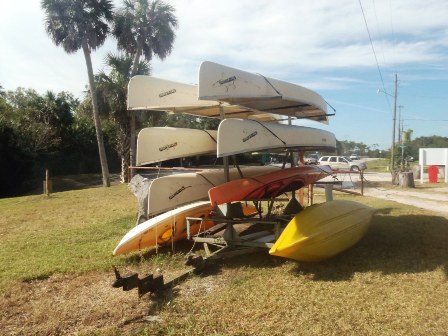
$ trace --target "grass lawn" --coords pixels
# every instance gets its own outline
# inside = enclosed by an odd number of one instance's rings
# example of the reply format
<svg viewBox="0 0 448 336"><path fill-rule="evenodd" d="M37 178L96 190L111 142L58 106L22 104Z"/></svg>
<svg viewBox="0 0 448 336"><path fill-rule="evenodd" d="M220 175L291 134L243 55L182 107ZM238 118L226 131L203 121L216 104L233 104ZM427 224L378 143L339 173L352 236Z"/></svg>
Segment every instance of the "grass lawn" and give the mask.
<svg viewBox="0 0 448 336"><path fill-rule="evenodd" d="M389 167L390 163L389 159L385 159L384 158L380 159L374 160L367 162L367 171L374 172L389 172ZM414 166L418 166L418 162L410 162L408 168L411 172ZM425 168L425 174L426 172L426 166ZM396 167L397 169L400 167Z"/></svg>
<svg viewBox="0 0 448 336"><path fill-rule="evenodd" d="M2 215L0 219L0 235L2 243L2 248L0 254L0 290L4 290L17 281L31 280L35 278L45 278L54 273L109 269L112 262L111 253L119 236L135 223L135 200L124 184L110 188L93 188L75 191L55 193L48 197L41 195L4 199L0 199L0 207Z"/></svg>
<svg viewBox="0 0 448 336"><path fill-rule="evenodd" d="M367 163L367 172L388 172L389 160L385 159L377 159L379 160L375 160L369 161Z"/></svg>
<svg viewBox="0 0 448 336"><path fill-rule="evenodd" d="M135 223L137 203L125 185L116 185L109 188L95 188L55 193L50 196L28 196L0 200L0 323L4 333L12 335L93 335L395 335L444 335L448 329L448 219L437 214L397 203L366 197L336 194L336 198L355 200L378 209L368 233L357 245L333 259L319 263L301 263L268 256L267 252L244 256L228 260L205 276L193 276L170 291L157 295L146 295L138 300L136 292L124 292L110 287L113 280L112 263L124 271L153 272L158 269L169 279L185 269L183 265L185 255L191 248L191 242L178 243L174 252L168 248L116 258L111 256L111 252L121 238Z"/></svg>

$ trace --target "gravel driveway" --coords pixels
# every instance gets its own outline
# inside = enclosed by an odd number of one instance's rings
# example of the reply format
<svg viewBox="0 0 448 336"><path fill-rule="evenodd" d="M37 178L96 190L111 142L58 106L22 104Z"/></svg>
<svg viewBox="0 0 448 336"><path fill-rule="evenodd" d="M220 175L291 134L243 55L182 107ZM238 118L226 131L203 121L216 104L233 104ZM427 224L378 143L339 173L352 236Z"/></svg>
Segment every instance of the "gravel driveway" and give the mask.
<svg viewBox="0 0 448 336"><path fill-rule="evenodd" d="M391 184L391 173L365 173L365 180L367 181L365 184L364 195L384 199L390 200L420 208L448 215L448 188L445 183L440 183L440 187L438 187L433 185L427 188L422 188L419 181L415 181L417 188L415 189L398 187Z"/></svg>

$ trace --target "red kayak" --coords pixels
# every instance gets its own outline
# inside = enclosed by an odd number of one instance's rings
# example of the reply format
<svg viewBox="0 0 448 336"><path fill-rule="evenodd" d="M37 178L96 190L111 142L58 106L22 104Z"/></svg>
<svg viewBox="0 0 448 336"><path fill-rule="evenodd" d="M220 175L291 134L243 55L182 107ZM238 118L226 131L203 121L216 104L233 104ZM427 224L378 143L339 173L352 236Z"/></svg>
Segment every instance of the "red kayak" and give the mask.
<svg viewBox="0 0 448 336"><path fill-rule="evenodd" d="M315 182L332 174L333 172L329 166L317 166L312 165L308 166L304 166L288 168L253 177L234 180L217 186L210 189L208 193L212 205L222 204L237 201L263 199L276 197L283 193L297 190Z"/></svg>

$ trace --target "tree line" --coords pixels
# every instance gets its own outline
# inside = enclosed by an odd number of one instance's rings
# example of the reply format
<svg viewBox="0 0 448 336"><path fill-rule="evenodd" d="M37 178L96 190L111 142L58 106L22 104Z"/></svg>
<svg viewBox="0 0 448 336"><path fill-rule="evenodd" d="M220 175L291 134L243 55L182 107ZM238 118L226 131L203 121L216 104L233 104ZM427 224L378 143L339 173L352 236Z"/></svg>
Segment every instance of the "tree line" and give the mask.
<svg viewBox="0 0 448 336"><path fill-rule="evenodd" d="M40 94L32 89L17 88L16 90L6 91L0 87L0 197L19 195L40 186L45 175L45 169L49 169L51 176L74 175L92 173L98 173L101 169L98 153L95 125L92 115L90 95L87 91L83 99L75 98L72 93L64 92L55 93L50 91ZM124 98L115 102L105 91L104 85L110 85L110 82L104 82L103 76L112 77L117 76L113 67L108 74L101 72L94 77L98 85L98 100L105 150L111 172L120 173L121 181L126 182L128 169L129 151L129 116L126 112L125 92L121 93ZM137 129L154 126L166 126L211 129L217 129L218 121L177 114L169 114L162 112L142 112L136 114ZM110 104L122 104L122 110L114 109Z"/></svg>
<svg viewBox="0 0 448 336"><path fill-rule="evenodd" d="M85 57L88 79L87 91L82 99L76 98L72 93L66 92L38 94L34 89L19 88L14 91L6 91L0 85L0 155L2 164L0 170L0 196L17 195L31 188L43 176L45 168L49 168L52 175L75 174L97 172L101 169L104 186L110 186L109 169L120 172L122 181L128 181L128 167L134 153L131 124L138 128L162 125L197 127L217 127L204 120L187 116L168 115L161 112L135 113L129 114L126 105L127 84L133 75L150 75L150 62L154 56L164 60L172 51L177 23L174 7L158 0L124 0L116 10L110 0L41 0L41 6L45 14L45 29L52 41L70 54L82 50ZM107 55L105 65L107 70L94 74L90 55L110 36L117 42L117 52Z"/></svg>
<svg viewBox="0 0 448 336"><path fill-rule="evenodd" d="M164 60L172 51L178 24L174 7L159 0L124 0L119 8L115 9L111 0L41 0L41 6L45 14L45 29L52 41L70 54L82 50L85 57L88 79L88 88L83 99L75 98L72 93L66 92L38 94L34 89L19 88L14 91L6 91L0 87L0 192L0 196L19 194L28 189L36 179L42 179L44 168L49 168L53 175L75 174L95 172L101 169L104 186L110 186L109 169L120 171L122 181L128 181L129 164L135 165L134 124L138 128L152 126L168 126L212 129L217 127L216 121L180 115L168 115L161 112L135 113L129 114L126 107L127 85L131 77L139 74L150 75L150 62L154 56ZM112 35L117 43L117 53L107 55L105 64L108 70L94 73L90 54L103 44ZM350 144L338 142L338 151L347 151ZM361 150L378 151L378 148L368 148L363 143L355 145Z"/></svg>
<svg viewBox="0 0 448 336"><path fill-rule="evenodd" d="M437 135L429 136L423 136L413 139L412 138L413 130L408 130L403 133L403 138L402 143L396 143L394 150L394 159L396 163L400 163L403 155L404 159L411 157L415 160L418 160L419 148L448 148L448 137L436 136ZM361 142L343 140L341 141L337 141L337 152L341 155L349 155L355 153L361 156L376 158L385 158L390 160L390 150L381 150L377 144L367 145Z"/></svg>

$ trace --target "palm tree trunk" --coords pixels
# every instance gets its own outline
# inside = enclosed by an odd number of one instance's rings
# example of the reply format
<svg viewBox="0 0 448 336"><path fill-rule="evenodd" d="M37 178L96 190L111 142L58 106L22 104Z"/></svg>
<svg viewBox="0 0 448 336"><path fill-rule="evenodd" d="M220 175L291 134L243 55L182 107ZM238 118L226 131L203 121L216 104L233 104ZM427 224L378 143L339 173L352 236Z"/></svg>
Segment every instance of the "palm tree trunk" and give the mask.
<svg viewBox="0 0 448 336"><path fill-rule="evenodd" d="M130 182L129 174L130 174L129 168L130 156L130 137L129 132L127 132L129 120L128 122L129 118L125 118L126 125L122 125L123 121L119 122L119 127L117 140L118 142L118 146L117 150L120 156L121 162L121 171L120 178L122 183L126 183Z"/></svg>
<svg viewBox="0 0 448 336"><path fill-rule="evenodd" d="M95 125L98 146L101 168L102 172L103 184L104 187L110 187L110 181L109 172L106 154L104 145L103 134L99 115L94 78L92 64L90 55L90 51L85 41L83 41L82 46L86 62L89 82L90 90L92 101L93 114Z"/></svg>
<svg viewBox="0 0 448 336"><path fill-rule="evenodd" d="M139 63L141 54L142 52L142 48L140 47L138 47L134 55L133 60L131 72L131 77L136 75L138 68Z"/></svg>
<svg viewBox="0 0 448 336"><path fill-rule="evenodd" d="M130 167L134 167L136 163L136 132L135 121L135 111L130 111L130 124L131 122L130 129ZM133 62L131 72L131 77L135 75L137 71L142 49L140 48L142 47L138 47L133 59ZM134 175L134 169L131 168L130 173L130 178L131 180Z"/></svg>

